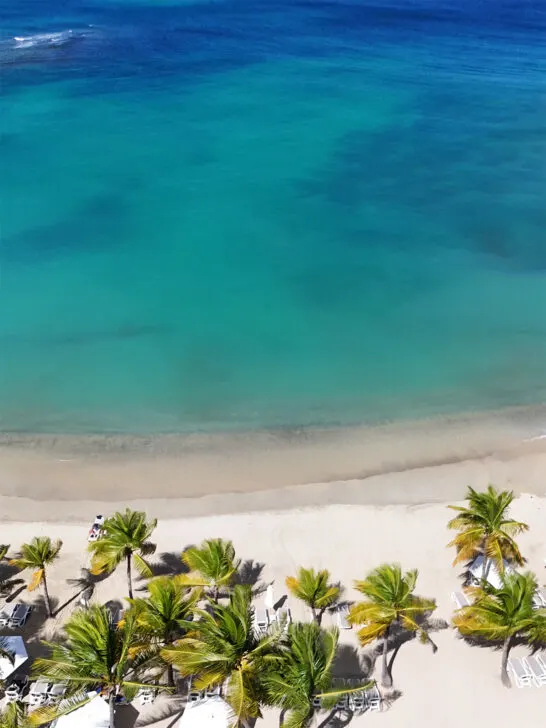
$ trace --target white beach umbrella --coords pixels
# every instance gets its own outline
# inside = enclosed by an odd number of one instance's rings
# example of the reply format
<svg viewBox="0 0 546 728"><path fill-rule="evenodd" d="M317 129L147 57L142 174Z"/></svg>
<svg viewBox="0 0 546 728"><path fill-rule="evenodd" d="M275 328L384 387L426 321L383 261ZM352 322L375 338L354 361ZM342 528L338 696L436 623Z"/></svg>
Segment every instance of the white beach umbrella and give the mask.
<svg viewBox="0 0 546 728"><path fill-rule="evenodd" d="M22 637L18 636L12 637L0 637L0 647L4 650L12 654L13 658L13 663L7 657L0 657L0 679L5 679L11 675L14 671L28 659L28 654Z"/></svg>
<svg viewBox="0 0 546 728"><path fill-rule="evenodd" d="M274 597L273 586L271 583L267 588L265 597L264 601L266 608L271 609L275 608L274 607L275 602Z"/></svg>
<svg viewBox="0 0 546 728"><path fill-rule="evenodd" d="M109 724L109 707L107 702L99 695L95 695L91 700L80 708L58 718L55 728L108 728Z"/></svg>
<svg viewBox="0 0 546 728"><path fill-rule="evenodd" d="M177 728L227 728L233 723L233 712L227 703L221 697L215 697L196 703L189 703L185 709L183 714L178 724Z"/></svg>

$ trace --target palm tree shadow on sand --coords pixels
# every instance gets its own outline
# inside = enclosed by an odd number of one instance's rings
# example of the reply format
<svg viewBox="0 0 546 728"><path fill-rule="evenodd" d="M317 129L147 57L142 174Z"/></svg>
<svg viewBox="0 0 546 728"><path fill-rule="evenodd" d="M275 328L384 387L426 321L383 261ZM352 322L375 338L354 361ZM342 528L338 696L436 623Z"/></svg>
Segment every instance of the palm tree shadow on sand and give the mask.
<svg viewBox="0 0 546 728"><path fill-rule="evenodd" d="M256 597L264 593L267 589L267 585L263 583L260 583L261 576L266 563L258 562L252 559L247 559L241 563L233 581L233 585L247 585L251 587L253 596Z"/></svg>
<svg viewBox="0 0 546 728"><path fill-rule="evenodd" d="M107 571L96 575L86 568L81 568L79 577L66 580L68 584L75 589L74 595L60 605L55 607L53 611L56 618L61 611L79 599L88 603L93 596L96 590L96 586L103 581L110 575Z"/></svg>
<svg viewBox="0 0 546 728"><path fill-rule="evenodd" d="M174 694L170 696L163 696L157 699L155 703L143 709L136 717L129 713L125 713L125 706L117 711L116 720L116 724L117 728L143 728L154 725L161 721L164 722L172 718L171 722L165 724L167 728L176 727L183 713L185 702L182 696Z"/></svg>

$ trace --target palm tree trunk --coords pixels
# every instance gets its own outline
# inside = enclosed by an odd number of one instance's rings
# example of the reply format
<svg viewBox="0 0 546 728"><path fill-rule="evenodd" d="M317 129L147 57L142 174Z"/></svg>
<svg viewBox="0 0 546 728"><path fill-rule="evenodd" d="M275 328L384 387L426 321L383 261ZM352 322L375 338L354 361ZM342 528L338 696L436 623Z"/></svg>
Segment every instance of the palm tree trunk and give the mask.
<svg viewBox="0 0 546 728"><path fill-rule="evenodd" d="M50 598L48 590L45 568L44 567L43 573L42 580L47 611L50 618L53 617L53 614L51 606Z"/></svg>
<svg viewBox="0 0 546 728"><path fill-rule="evenodd" d="M213 589L213 599L216 604L218 603L219 597L219 588L216 584Z"/></svg>
<svg viewBox="0 0 546 728"><path fill-rule="evenodd" d="M389 626L385 630L383 637L383 645L382 668L382 675L381 682L384 687L392 687L392 678L389 672L388 665L388 648Z"/></svg>
<svg viewBox="0 0 546 728"><path fill-rule="evenodd" d="M132 583L131 566L131 561L132 555L128 553L127 557L126 566L127 579L128 589L129 598L132 599L133 597Z"/></svg>
<svg viewBox="0 0 546 728"><path fill-rule="evenodd" d="M317 624L318 625L320 625L320 619L314 606L311 606L312 617L313 619Z"/></svg>
<svg viewBox="0 0 546 728"><path fill-rule="evenodd" d="M169 687L173 687L175 686L174 673L174 667L170 663L167 669L167 682Z"/></svg>
<svg viewBox="0 0 546 728"><path fill-rule="evenodd" d="M507 664L512 641L512 636L508 636L505 641L503 645L501 667L501 679L504 686L509 688L512 687L510 679L508 675L507 668Z"/></svg>
<svg viewBox="0 0 546 728"><path fill-rule="evenodd" d="M112 690L109 695L108 703L109 707L109 728L115 728L115 692Z"/></svg>

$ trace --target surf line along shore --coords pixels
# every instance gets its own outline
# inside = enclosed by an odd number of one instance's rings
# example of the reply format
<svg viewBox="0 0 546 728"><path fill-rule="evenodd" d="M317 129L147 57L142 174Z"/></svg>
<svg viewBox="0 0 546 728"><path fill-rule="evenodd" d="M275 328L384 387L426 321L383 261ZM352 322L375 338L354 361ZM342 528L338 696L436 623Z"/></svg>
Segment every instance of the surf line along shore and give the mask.
<svg viewBox="0 0 546 728"><path fill-rule="evenodd" d="M0 498L3 519L18 521L32 519L59 520L88 519L90 513L151 502L158 518L298 508L327 504L412 505L458 499L467 484L478 486L491 483L538 495L545 491L546 440L541 437L541 423L546 421L542 408L516 408L498 413L397 423L376 427L202 435L126 436L65 436L0 434Z"/></svg>

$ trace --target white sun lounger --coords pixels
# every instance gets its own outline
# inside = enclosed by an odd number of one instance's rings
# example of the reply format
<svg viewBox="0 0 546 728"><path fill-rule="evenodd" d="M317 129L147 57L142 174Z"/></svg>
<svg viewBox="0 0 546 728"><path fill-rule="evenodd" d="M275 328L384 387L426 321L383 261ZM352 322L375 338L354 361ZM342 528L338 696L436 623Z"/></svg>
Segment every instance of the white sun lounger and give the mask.
<svg viewBox="0 0 546 728"><path fill-rule="evenodd" d="M374 686L367 691L366 690L365 697L370 712L379 712L381 709L381 696L379 690L375 684Z"/></svg>
<svg viewBox="0 0 546 728"><path fill-rule="evenodd" d="M8 626L12 628L21 627L25 624L31 611L31 606L22 603L18 603L15 607L14 611L10 619L9 618Z"/></svg>
<svg viewBox="0 0 546 728"><path fill-rule="evenodd" d="M205 691L205 697L208 698L213 698L220 697L221 695L221 690L222 686L219 684L215 684L217 685L209 686Z"/></svg>
<svg viewBox="0 0 546 728"><path fill-rule="evenodd" d="M508 661L508 671L511 673L518 688L533 686L534 680L529 668L518 658L510 658Z"/></svg>
<svg viewBox="0 0 546 728"><path fill-rule="evenodd" d="M264 632L268 629L269 625L269 617L267 609L256 609L254 617L254 621L256 629L260 632Z"/></svg>
<svg viewBox="0 0 546 728"><path fill-rule="evenodd" d="M345 605L339 609L336 613L336 618L337 626L341 629L352 629L352 625L348 622L349 606Z"/></svg>
<svg viewBox="0 0 546 728"><path fill-rule="evenodd" d="M458 609L470 605L470 602L467 597L463 592L452 592L451 597Z"/></svg>
<svg viewBox="0 0 546 728"><path fill-rule="evenodd" d="M31 684L29 693L27 697L28 701L31 706L41 706L46 704L48 700L48 695L51 688L51 683L43 680L39 680Z"/></svg>
<svg viewBox="0 0 546 728"><path fill-rule="evenodd" d="M50 705L54 705L61 701L67 690L67 685L63 683L58 683L53 685L52 685L50 689L47 694L47 703Z"/></svg>
<svg viewBox="0 0 546 728"><path fill-rule="evenodd" d="M536 656L530 655L522 660L522 661L532 675L535 683L539 687L542 685L546 684L546 669L537 658Z"/></svg>
<svg viewBox="0 0 546 728"><path fill-rule="evenodd" d="M268 613L270 624L277 624L286 630L292 622L292 617L291 612L289 608L281 608L272 613Z"/></svg>
<svg viewBox="0 0 546 728"><path fill-rule="evenodd" d="M204 699L204 692L197 689L193 687L193 682L191 678L188 685L188 703L195 703L199 702Z"/></svg>
<svg viewBox="0 0 546 728"><path fill-rule="evenodd" d="M349 695L349 703L350 707L353 712L358 713L363 712L367 706L367 702L365 698L364 692L357 692Z"/></svg>
<svg viewBox="0 0 546 728"><path fill-rule="evenodd" d="M535 594L540 602L542 603L538 606L545 607L546 607L546 589L544 588L538 588Z"/></svg>

